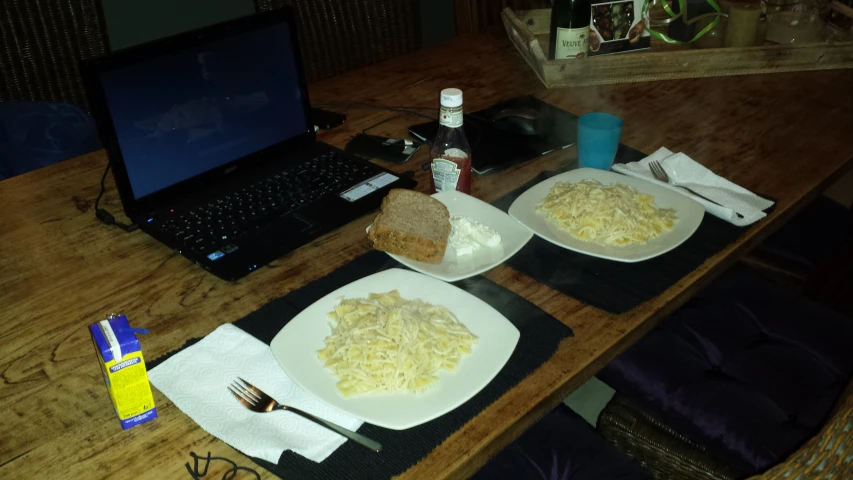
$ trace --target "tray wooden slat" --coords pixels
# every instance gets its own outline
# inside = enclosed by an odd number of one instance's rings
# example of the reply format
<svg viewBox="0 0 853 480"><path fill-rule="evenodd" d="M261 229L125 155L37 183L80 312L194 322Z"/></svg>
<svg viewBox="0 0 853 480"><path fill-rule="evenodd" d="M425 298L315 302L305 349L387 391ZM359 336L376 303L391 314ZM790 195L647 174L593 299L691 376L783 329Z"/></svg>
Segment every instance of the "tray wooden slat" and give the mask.
<svg viewBox="0 0 853 480"><path fill-rule="evenodd" d="M638 82L691 78L853 68L853 41L747 47L739 48L696 49L655 45L648 51L563 60L547 60L548 47L540 42L549 37L550 9L541 9L515 12L507 7L502 13L502 19L510 39L546 87L550 88Z"/></svg>

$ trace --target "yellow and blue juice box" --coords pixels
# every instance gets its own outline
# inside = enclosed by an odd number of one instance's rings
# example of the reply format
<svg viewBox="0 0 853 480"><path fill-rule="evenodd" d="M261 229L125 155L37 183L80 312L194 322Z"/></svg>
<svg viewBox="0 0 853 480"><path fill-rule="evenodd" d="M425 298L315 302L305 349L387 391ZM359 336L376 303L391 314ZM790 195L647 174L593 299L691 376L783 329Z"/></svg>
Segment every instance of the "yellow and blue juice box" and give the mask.
<svg viewBox="0 0 853 480"><path fill-rule="evenodd" d="M125 315L111 315L106 319L88 326L98 354L104 379L117 415L124 430L157 418L157 414L139 341L136 336L137 333L148 333L143 329L133 329Z"/></svg>

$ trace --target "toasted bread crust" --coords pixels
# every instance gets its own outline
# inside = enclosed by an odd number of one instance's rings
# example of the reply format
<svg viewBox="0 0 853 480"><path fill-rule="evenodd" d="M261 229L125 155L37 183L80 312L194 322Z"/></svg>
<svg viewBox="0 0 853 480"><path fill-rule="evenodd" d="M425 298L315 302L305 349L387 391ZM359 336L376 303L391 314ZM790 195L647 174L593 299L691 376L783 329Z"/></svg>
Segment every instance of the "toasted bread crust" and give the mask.
<svg viewBox="0 0 853 480"><path fill-rule="evenodd" d="M375 219L368 232L368 237L373 243L373 248L427 263L438 263L443 259L447 246L447 239L450 233L449 213L444 205L429 196L415 192L393 188L383 200L380 212ZM417 215L406 216L410 220L430 222L439 224L430 226L435 238L428 238L415 232L389 226L394 222L392 217L408 214L408 207L404 204L411 201L422 202L417 208L426 208L432 211L432 218L425 219ZM425 225L416 225L420 229L424 229Z"/></svg>
<svg viewBox="0 0 853 480"><path fill-rule="evenodd" d="M371 227L371 231L369 236L373 242L374 248L398 255L404 256L408 258L429 263L440 263L444 256L448 242L437 242L404 232L399 231L379 226L381 227Z"/></svg>

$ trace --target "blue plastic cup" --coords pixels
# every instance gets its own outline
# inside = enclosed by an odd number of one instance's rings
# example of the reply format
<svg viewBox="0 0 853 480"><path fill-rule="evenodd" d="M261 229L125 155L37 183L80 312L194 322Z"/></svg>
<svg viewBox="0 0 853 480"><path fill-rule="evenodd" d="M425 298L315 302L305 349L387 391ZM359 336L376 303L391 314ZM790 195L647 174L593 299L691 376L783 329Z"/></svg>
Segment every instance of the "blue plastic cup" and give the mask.
<svg viewBox="0 0 853 480"><path fill-rule="evenodd" d="M623 121L617 116L605 113L590 113L580 116L578 123L578 130L577 141L579 166L583 167L609 170L613 164L618 147L623 125Z"/></svg>

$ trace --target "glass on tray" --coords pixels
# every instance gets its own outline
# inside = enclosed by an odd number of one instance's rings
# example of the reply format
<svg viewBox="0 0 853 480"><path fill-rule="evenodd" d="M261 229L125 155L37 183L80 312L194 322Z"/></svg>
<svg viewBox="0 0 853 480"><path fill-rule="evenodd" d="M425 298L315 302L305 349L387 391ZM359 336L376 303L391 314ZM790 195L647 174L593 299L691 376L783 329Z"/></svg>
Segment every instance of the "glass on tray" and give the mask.
<svg viewBox="0 0 853 480"><path fill-rule="evenodd" d="M762 10L767 14L782 12L798 11L805 8L805 2L802 0L762 0Z"/></svg>
<svg viewBox="0 0 853 480"><path fill-rule="evenodd" d="M825 37L825 24L816 14L788 11L772 13L767 15L767 29L765 37L766 42L779 44L808 43L822 42Z"/></svg>

